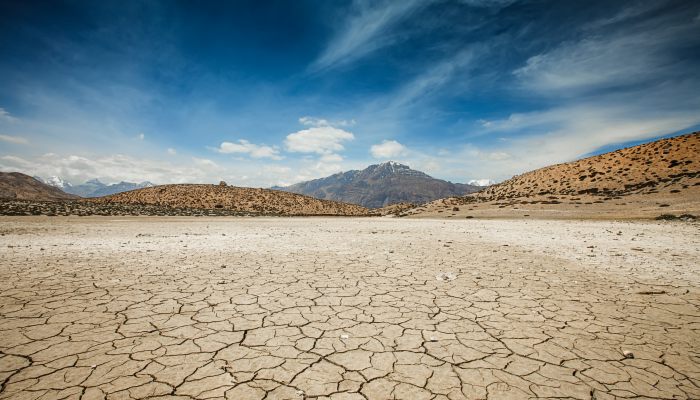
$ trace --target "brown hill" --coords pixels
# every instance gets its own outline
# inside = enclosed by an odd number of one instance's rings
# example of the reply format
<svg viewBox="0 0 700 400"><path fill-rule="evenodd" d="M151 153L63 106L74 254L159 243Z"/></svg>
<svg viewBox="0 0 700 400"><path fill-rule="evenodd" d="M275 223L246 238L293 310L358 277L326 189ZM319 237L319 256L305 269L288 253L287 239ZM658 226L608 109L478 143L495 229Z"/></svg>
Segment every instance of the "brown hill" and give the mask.
<svg viewBox="0 0 700 400"><path fill-rule="evenodd" d="M74 195L68 194L57 188L48 185L28 175L17 172L0 172L0 198L6 199L40 201L55 201L76 199L80 197Z"/></svg>
<svg viewBox="0 0 700 400"><path fill-rule="evenodd" d="M369 210L361 206L325 200L321 200L307 196L275 190L203 184L175 184L150 187L92 199L85 199L86 202L155 205L180 208L233 210L233 211L259 213L270 215L329 215L356 216L369 215Z"/></svg>
<svg viewBox="0 0 700 400"><path fill-rule="evenodd" d="M616 215L623 217L651 217L666 212L697 212L700 208L700 131L623 149L571 162L549 166L520 175L476 193L461 197L442 199L410 211L407 214L426 216L440 214L453 217L474 216L547 216L546 214L568 217L610 217Z"/></svg>

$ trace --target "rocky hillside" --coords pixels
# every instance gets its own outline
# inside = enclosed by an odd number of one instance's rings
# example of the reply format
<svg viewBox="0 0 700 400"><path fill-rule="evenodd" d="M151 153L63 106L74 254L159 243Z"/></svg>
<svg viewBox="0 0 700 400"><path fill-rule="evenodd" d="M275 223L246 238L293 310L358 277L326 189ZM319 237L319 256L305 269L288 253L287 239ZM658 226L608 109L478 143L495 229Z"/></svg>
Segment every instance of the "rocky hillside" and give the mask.
<svg viewBox="0 0 700 400"><path fill-rule="evenodd" d="M332 175L324 178L303 182L278 189L311 196L321 199L325 199L357 204L370 208L379 208L398 203L412 203L421 204L437 199L452 196L458 196L479 191L483 187L450 182L434 178L422 172L412 169L405 165L390 161L384 163L370 166L363 170L353 170Z"/></svg>
<svg viewBox="0 0 700 400"><path fill-rule="evenodd" d="M587 218L591 219L650 218L687 215L700 213L700 131L690 134L656 141L599 155L568 163L550 166L523 174L470 195L441 199L401 213L402 216L463 218L481 217L492 218L514 218L523 217L546 218Z"/></svg>
<svg viewBox="0 0 700 400"><path fill-rule="evenodd" d="M28 175L17 172L0 172L0 198L5 199L41 201L54 201L76 199L79 196L68 194L55 187L50 186Z"/></svg>
<svg viewBox="0 0 700 400"><path fill-rule="evenodd" d="M496 200L509 198L554 195L578 195L587 194L613 196L654 192L660 187L677 186L676 190L681 190L690 185L698 185L700 174L700 131L686 135L665 139L575 161L546 167L520 175L496 185L487 188L472 196L484 200Z"/></svg>
<svg viewBox="0 0 700 400"><path fill-rule="evenodd" d="M225 210L271 215L330 215L353 216L369 215L369 209L356 205L324 200L287 192L266 189L246 188L221 185L193 184L174 184L157 186L120 193L108 196L82 200L88 202L102 203L135 204L166 206L176 208Z"/></svg>

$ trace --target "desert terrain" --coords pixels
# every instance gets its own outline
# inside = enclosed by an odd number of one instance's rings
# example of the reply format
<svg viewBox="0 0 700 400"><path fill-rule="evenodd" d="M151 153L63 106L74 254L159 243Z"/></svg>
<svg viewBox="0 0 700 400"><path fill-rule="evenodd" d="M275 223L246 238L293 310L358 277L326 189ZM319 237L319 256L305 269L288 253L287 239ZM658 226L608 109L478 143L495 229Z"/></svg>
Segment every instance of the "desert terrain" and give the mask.
<svg viewBox="0 0 700 400"><path fill-rule="evenodd" d="M685 399L700 398L700 230L697 222L500 220L476 219L315 218L41 217L0 218L0 399L204 399L217 398L240 399L488 399L553 398L600 399L624 398Z"/></svg>

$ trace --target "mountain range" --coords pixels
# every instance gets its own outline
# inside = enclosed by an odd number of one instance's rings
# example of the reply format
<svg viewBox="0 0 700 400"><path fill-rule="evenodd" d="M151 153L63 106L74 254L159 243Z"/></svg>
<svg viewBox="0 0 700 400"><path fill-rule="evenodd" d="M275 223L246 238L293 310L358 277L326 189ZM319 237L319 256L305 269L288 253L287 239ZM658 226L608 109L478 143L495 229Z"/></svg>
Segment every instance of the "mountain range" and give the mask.
<svg viewBox="0 0 700 400"><path fill-rule="evenodd" d="M484 187L471 184L454 183L434 178L420 171L415 170L406 165L391 161L372 165L363 170L352 170L335 174L327 177L303 182L284 187L273 187L273 189L302 194L318 198L356 204L369 208L379 208L398 203L408 203L421 204L445 197L459 196L480 191Z"/></svg>
<svg viewBox="0 0 700 400"><path fill-rule="evenodd" d="M82 184L77 185L73 185L58 176L53 176L46 179L35 176L34 178L50 186L56 187L66 193L88 198L105 196L132 190L156 186L150 182L146 181L139 183L126 182L124 181L118 183L106 185L97 179L91 179Z"/></svg>

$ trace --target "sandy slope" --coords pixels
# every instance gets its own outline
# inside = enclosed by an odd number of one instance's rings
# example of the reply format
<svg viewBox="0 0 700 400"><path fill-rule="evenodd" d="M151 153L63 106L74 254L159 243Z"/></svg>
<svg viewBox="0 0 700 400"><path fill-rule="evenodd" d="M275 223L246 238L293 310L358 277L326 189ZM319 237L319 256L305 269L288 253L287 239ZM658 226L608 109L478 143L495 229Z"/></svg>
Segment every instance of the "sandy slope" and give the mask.
<svg viewBox="0 0 700 400"><path fill-rule="evenodd" d="M142 398L172 394L175 398L286 399L312 398L355 399L449 399L557 397L582 399L624 397L649 398L700 398L700 311L700 230L696 223L643 222L369 219L365 218L215 218L3 217L0 228L0 398Z"/></svg>
<svg viewBox="0 0 700 400"><path fill-rule="evenodd" d="M440 217L462 218L469 217L508 218L526 217L549 218L621 219L632 218L654 218L662 214L700 214L700 132L689 134L640 145L568 163L554 165L526 173L471 195L438 200L418 207L405 213L410 216L431 218Z"/></svg>

